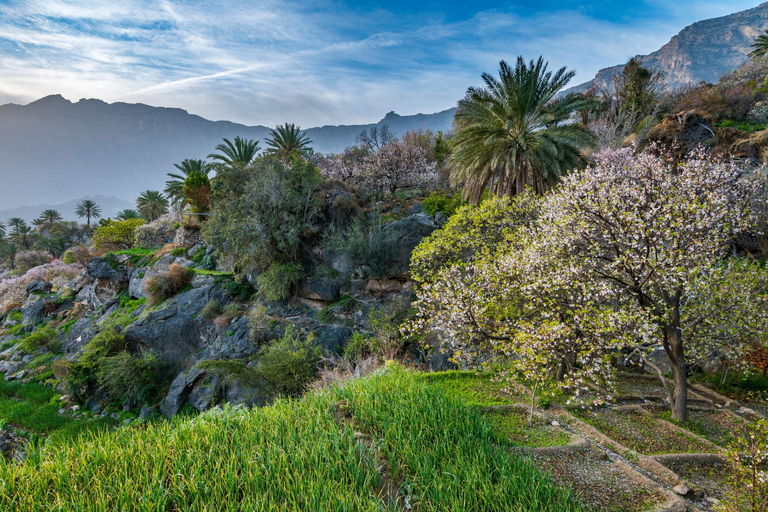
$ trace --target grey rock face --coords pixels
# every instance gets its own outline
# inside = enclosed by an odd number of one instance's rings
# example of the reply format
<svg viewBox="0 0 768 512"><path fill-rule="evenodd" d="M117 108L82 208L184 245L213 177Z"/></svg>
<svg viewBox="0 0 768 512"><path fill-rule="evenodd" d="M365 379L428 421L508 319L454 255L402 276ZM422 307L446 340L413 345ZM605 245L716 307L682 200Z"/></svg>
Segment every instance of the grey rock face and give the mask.
<svg viewBox="0 0 768 512"><path fill-rule="evenodd" d="M334 301L338 300L340 296L338 283L335 280L326 278L308 278L302 282L299 291L299 296L313 300L330 301Z"/></svg>
<svg viewBox="0 0 768 512"><path fill-rule="evenodd" d="M127 268L121 264L117 269L115 269L103 259L99 257L96 257L87 265L86 270L87 274L96 279L106 279L113 283L128 281Z"/></svg>
<svg viewBox="0 0 768 512"><path fill-rule="evenodd" d="M335 325L327 325L317 328L315 331L317 335L317 341L322 349L330 353L339 353L349 340L353 332L352 328Z"/></svg>
<svg viewBox="0 0 768 512"><path fill-rule="evenodd" d="M205 375L201 378L197 379L197 382L193 386L188 398L187 402L200 412L206 411L223 399L223 384L218 376L214 375Z"/></svg>
<svg viewBox="0 0 768 512"><path fill-rule="evenodd" d="M67 357L71 357L78 353L81 349L91 341L95 334L93 327L93 319L90 317L83 317L74 323L62 343L62 350Z"/></svg>
<svg viewBox="0 0 768 512"><path fill-rule="evenodd" d="M395 244L395 259L390 263L388 271L391 276L407 275L410 262L411 255L413 251L423 238L432 234L438 227L433 218L429 215L425 213L419 213L403 219L390 223L386 227L394 232Z"/></svg>
<svg viewBox="0 0 768 512"><path fill-rule="evenodd" d="M22 324L28 326L33 326L39 324L43 319L47 311L49 313L57 308L56 302L59 298L52 296L43 296L31 295L25 304L22 313Z"/></svg>
<svg viewBox="0 0 768 512"><path fill-rule="evenodd" d="M203 371L195 368L185 372L180 373L172 382L168 392L160 408L160 412L169 418L177 414L186 401L196 381L203 375Z"/></svg>
<svg viewBox="0 0 768 512"><path fill-rule="evenodd" d="M28 285L26 290L27 294L35 292L44 293L50 293L53 287L52 283L45 281L34 281Z"/></svg>
<svg viewBox="0 0 768 512"><path fill-rule="evenodd" d="M129 296L133 299L138 299L146 297L143 285L144 285L145 269L143 268L136 268L131 271L130 276L129 282L128 291Z"/></svg>

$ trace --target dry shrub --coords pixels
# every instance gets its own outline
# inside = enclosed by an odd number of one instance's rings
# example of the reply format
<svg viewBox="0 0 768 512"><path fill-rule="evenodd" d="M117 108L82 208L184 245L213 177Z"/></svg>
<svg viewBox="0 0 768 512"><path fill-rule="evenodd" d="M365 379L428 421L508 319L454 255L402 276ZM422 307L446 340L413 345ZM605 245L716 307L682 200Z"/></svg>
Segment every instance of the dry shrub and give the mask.
<svg viewBox="0 0 768 512"><path fill-rule="evenodd" d="M80 274L83 269L82 265L76 264L67 265L58 259L53 262L33 268L22 275L9 277L0 280L0 308L5 309L9 304L25 301L27 297L26 288L29 284L35 281L48 281L52 283L55 289L65 285Z"/></svg>
<svg viewBox="0 0 768 512"><path fill-rule="evenodd" d="M16 267L20 273L24 273L36 267L50 263L53 259L51 255L45 251L31 250L19 252L16 257Z"/></svg>
<svg viewBox="0 0 768 512"><path fill-rule="evenodd" d="M230 325L233 319L243 316L244 312L243 308L236 304L228 304L213 321L219 331L223 331L226 327Z"/></svg>
<svg viewBox="0 0 768 512"><path fill-rule="evenodd" d="M346 359L333 356L332 358L323 360L323 366L319 371L316 379L311 382L307 385L307 390L311 392L317 392L325 390L335 386L342 386L347 382L354 379L354 370L352 365Z"/></svg>
<svg viewBox="0 0 768 512"><path fill-rule="evenodd" d="M154 256L155 260L160 258L166 254L171 252L178 248L177 244L171 243L167 243L161 248L157 251L155 252Z"/></svg>
<svg viewBox="0 0 768 512"><path fill-rule="evenodd" d="M11 311L17 308L19 308L24 304L21 302L9 302L2 307L2 315L6 315L7 314Z"/></svg>
<svg viewBox="0 0 768 512"><path fill-rule="evenodd" d="M225 315L221 315L214 318L213 322L218 331L221 332L225 331L227 327L231 324L232 318Z"/></svg>
<svg viewBox="0 0 768 512"><path fill-rule="evenodd" d="M75 263L85 266L96 256L88 247L82 246L74 246L65 252L62 258L63 262L68 264Z"/></svg>
<svg viewBox="0 0 768 512"><path fill-rule="evenodd" d="M168 213L149 223L136 228L133 233L133 242L135 247L156 247L161 246L172 241L175 235L176 231L181 219L177 213Z"/></svg>
<svg viewBox="0 0 768 512"><path fill-rule="evenodd" d="M213 321L217 317L222 314L222 310L220 305L218 301L211 299L203 308L199 314L207 321Z"/></svg>
<svg viewBox="0 0 768 512"><path fill-rule="evenodd" d="M171 264L166 272L154 276L146 279L144 289L147 296L147 304L152 305L177 294L191 282L193 274L189 269L177 264Z"/></svg>

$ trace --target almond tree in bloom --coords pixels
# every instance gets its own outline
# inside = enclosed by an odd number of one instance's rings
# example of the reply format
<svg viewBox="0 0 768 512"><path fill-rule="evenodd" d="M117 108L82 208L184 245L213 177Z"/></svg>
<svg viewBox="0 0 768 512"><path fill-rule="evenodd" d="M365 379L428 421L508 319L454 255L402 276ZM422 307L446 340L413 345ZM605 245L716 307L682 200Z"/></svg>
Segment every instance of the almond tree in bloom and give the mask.
<svg viewBox="0 0 768 512"><path fill-rule="evenodd" d="M662 346L671 366L675 385L671 388L658 368L675 419L685 422L687 407L687 371L691 365L719 353L738 363L756 343L768 345L768 278L762 266L745 258L730 257L729 244L737 234L753 229L765 189L762 173L745 174L733 165L712 163L699 154L679 166L660 156L634 154L629 149L599 154L595 165L566 177L560 186L541 201L538 218L503 228L503 240L485 244L451 258L441 257L445 264L430 267L428 263L450 246L439 237L451 238L453 218L442 235L431 237L414 254L411 270L419 284L417 305L419 318L410 328L435 330L460 358L484 352L507 358L513 371L523 374L534 386L550 378L560 385L578 389L588 380L611 387L613 370L610 360L620 348L646 359L649 351ZM527 199L508 203L511 212L518 211ZM453 238L462 239L456 229Z"/></svg>

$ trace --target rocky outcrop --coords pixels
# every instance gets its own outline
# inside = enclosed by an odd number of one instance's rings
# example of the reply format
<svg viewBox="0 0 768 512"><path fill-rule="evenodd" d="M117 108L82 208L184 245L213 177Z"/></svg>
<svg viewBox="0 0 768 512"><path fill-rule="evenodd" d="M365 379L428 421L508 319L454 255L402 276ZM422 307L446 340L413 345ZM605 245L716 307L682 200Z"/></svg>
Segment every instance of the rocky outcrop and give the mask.
<svg viewBox="0 0 768 512"><path fill-rule="evenodd" d="M418 213L386 225L386 228L393 232L395 255L394 259L390 262L387 273L391 276L403 276L407 275L412 252L422 239L432 234L439 227L433 217L425 213Z"/></svg>

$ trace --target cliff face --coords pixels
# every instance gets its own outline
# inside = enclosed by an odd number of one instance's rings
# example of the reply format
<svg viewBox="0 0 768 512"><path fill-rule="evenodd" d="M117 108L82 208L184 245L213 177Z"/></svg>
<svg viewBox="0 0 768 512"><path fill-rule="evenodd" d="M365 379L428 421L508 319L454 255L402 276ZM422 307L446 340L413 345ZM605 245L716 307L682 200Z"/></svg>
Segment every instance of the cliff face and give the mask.
<svg viewBox="0 0 768 512"><path fill-rule="evenodd" d="M754 8L726 16L697 22L685 28L660 49L648 55L637 56L647 67L661 70L665 75L667 88L675 88L691 83L697 83L703 81L714 83L722 76L734 70L748 59L747 55L751 50L750 46L758 35L768 29L768 1ZM602 88L610 84L611 77L623 69L623 64L600 70L593 80L570 89L565 92L580 92L593 85Z"/></svg>

